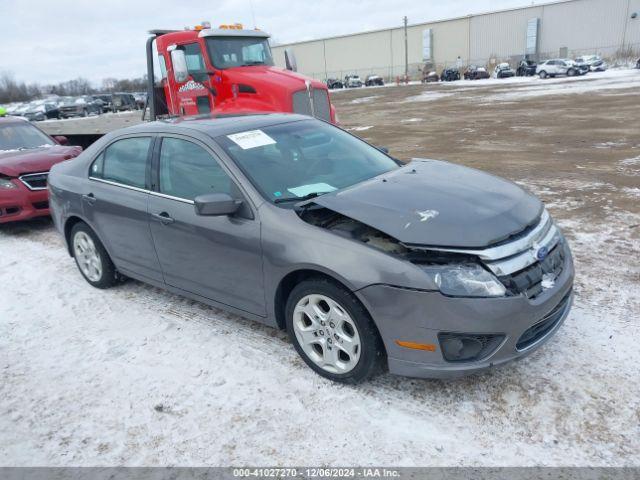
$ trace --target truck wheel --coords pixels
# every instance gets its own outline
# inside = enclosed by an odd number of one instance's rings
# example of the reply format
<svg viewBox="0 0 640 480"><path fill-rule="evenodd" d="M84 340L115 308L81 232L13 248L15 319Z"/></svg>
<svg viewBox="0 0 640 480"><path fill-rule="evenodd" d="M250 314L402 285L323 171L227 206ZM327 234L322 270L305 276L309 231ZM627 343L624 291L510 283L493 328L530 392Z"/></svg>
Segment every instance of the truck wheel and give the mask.
<svg viewBox="0 0 640 480"><path fill-rule="evenodd" d="M90 227L85 222L78 222L72 229L70 236L70 243L72 248L73 256L82 275L89 284L97 288L104 289L108 288L116 284L118 280L115 267L104 247Z"/></svg>
<svg viewBox="0 0 640 480"><path fill-rule="evenodd" d="M361 382L375 375L381 368L384 355L384 348L377 330L367 311L354 295L343 287L325 278L316 278L303 281L294 288L289 296L286 306L286 327L290 339L299 354L308 366L321 376L337 382L352 384Z"/></svg>

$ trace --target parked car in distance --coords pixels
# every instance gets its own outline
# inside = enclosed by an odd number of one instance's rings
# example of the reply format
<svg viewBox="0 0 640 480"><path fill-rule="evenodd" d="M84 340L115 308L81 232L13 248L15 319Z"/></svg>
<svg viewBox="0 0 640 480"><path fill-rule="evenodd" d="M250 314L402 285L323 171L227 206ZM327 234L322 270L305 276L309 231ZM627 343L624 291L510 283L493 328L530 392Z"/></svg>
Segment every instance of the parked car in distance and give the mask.
<svg viewBox="0 0 640 480"><path fill-rule="evenodd" d="M97 100L92 97L87 95L88 96L70 97L62 97L58 104L61 118L78 117L86 117L92 114L97 115L101 114L103 110L103 105L101 101Z"/></svg>
<svg viewBox="0 0 640 480"><path fill-rule="evenodd" d="M464 80L473 80L486 79L490 78L490 76L486 69L486 68L473 65L470 65L464 73Z"/></svg>
<svg viewBox="0 0 640 480"><path fill-rule="evenodd" d="M460 73L458 69L456 68L445 68L441 73L440 77L441 81L453 81L460 80Z"/></svg>
<svg viewBox="0 0 640 480"><path fill-rule="evenodd" d="M584 55L577 58L576 61L581 62L587 64L592 72L601 72L607 70L608 66L606 62L598 55Z"/></svg>
<svg viewBox="0 0 640 480"><path fill-rule="evenodd" d="M537 63L532 60L524 59L520 61L520 62L516 70L516 76L532 76L536 75Z"/></svg>
<svg viewBox="0 0 640 480"><path fill-rule="evenodd" d="M49 119L60 119L60 110L56 103L37 101L28 104L28 108L20 113L21 115L29 121L41 121Z"/></svg>
<svg viewBox="0 0 640 480"><path fill-rule="evenodd" d="M331 89L340 89L344 88L344 83L339 79L332 78L328 78L325 82L328 88Z"/></svg>
<svg viewBox="0 0 640 480"><path fill-rule="evenodd" d="M581 75L579 76L585 75L589 73L590 69L589 65L582 61L578 59L574 61L569 60L568 63L572 65L576 70L575 72L568 72L569 75Z"/></svg>
<svg viewBox="0 0 640 480"><path fill-rule="evenodd" d="M100 100L102 103L103 113L105 113L113 111L113 109L112 105L113 99L111 94L96 94L91 97L95 99L96 100Z"/></svg>
<svg viewBox="0 0 640 480"><path fill-rule="evenodd" d="M17 117L0 117L0 224L49 215L47 180L48 172L54 164L76 157L81 152L81 148L63 145L67 140L63 137L52 138L24 119Z"/></svg>
<svg viewBox="0 0 640 480"><path fill-rule="evenodd" d="M147 93L145 92L136 92L132 94L136 103L138 109L143 109L146 107L147 97Z"/></svg>
<svg viewBox="0 0 640 480"><path fill-rule="evenodd" d="M135 98L132 94L128 93L113 93L112 96L112 111L115 112L124 111L137 110L138 108Z"/></svg>
<svg viewBox="0 0 640 480"><path fill-rule="evenodd" d="M497 79L513 77L515 76L515 72L508 63L499 63L495 68L493 74L494 78L498 78Z"/></svg>
<svg viewBox="0 0 640 480"><path fill-rule="evenodd" d="M640 69L640 58L639 58L636 63L635 67L636 69Z"/></svg>
<svg viewBox="0 0 640 480"><path fill-rule="evenodd" d="M358 75L348 75L346 76L345 77L344 84L346 88L358 88L363 86L363 83L361 79Z"/></svg>
<svg viewBox="0 0 640 480"><path fill-rule="evenodd" d="M574 67L570 61L565 59L550 59L538 64L537 69L537 73L541 79L551 77L571 75L570 71L575 75L577 72L577 67Z"/></svg>
<svg viewBox="0 0 640 480"><path fill-rule="evenodd" d="M269 114L167 121L142 124L105 135L77 159L54 166L49 178L53 219L83 277L94 287L107 288L117 283L124 275L286 330L292 343L307 365L322 376L347 384L369 379L386 362L391 373L419 377L448 377L462 375L500 365L533 352L555 334L570 310L574 272L569 245L539 199L510 181L453 163L417 159L404 166L377 148L337 127L299 114Z"/></svg>
<svg viewBox="0 0 640 480"><path fill-rule="evenodd" d="M378 75L370 75L366 77L365 82L365 86L384 86L384 81L382 77Z"/></svg>
<svg viewBox="0 0 640 480"><path fill-rule="evenodd" d="M440 81L440 78L436 71L430 71L423 73L422 82L423 83L429 83L436 82Z"/></svg>

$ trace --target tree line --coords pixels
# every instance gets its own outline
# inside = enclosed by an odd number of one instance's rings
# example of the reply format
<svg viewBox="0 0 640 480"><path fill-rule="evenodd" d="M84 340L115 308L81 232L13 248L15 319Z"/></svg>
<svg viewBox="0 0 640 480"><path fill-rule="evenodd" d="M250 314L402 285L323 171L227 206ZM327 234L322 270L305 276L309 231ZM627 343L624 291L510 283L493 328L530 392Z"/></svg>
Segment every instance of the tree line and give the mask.
<svg viewBox="0 0 640 480"><path fill-rule="evenodd" d="M74 96L100 93L127 92L146 91L146 75L139 78L127 79L106 78L101 83L100 88L96 88L89 80L81 77L71 80L53 84L28 83L16 80L10 72L1 72L0 77L0 104L35 100L49 95Z"/></svg>

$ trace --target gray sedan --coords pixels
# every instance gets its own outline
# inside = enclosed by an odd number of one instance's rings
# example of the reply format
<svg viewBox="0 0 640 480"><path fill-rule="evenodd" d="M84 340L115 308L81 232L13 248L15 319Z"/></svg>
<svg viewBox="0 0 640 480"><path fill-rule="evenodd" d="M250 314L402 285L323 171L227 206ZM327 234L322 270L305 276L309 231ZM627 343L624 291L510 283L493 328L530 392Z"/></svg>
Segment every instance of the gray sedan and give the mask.
<svg viewBox="0 0 640 480"><path fill-rule="evenodd" d="M223 118L186 119L140 125L108 134L73 160L55 166L48 177L53 218L84 278L94 287L108 288L130 277L288 331L292 343L309 367L331 380L353 383L369 378L385 366L394 374L422 377L448 377L478 371L525 356L548 340L559 328L571 308L574 270L568 244L540 201L511 182L475 170L442 161L416 159L405 166L377 148L330 124L298 115L273 114Z"/></svg>

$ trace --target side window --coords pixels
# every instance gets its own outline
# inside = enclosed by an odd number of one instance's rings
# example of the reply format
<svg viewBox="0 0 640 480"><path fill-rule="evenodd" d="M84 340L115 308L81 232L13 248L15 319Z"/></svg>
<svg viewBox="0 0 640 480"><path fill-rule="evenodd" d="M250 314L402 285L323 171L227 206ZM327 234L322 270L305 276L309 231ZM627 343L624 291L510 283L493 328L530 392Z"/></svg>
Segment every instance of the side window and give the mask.
<svg viewBox="0 0 640 480"><path fill-rule="evenodd" d="M188 71L189 73L206 71L204 61L199 44L195 43L193 44L184 45L183 47L185 54Z"/></svg>
<svg viewBox="0 0 640 480"><path fill-rule="evenodd" d="M216 160L203 148L189 141L167 137L163 138L159 164L160 186L160 192L175 197L192 200L199 195L210 193L227 193L233 196L237 196L237 188Z"/></svg>
<svg viewBox="0 0 640 480"><path fill-rule="evenodd" d="M96 159L91 167L90 176L116 182L125 185L141 188L146 188L146 176L148 156L151 139L150 137L137 137L120 140L115 142L105 149Z"/></svg>

